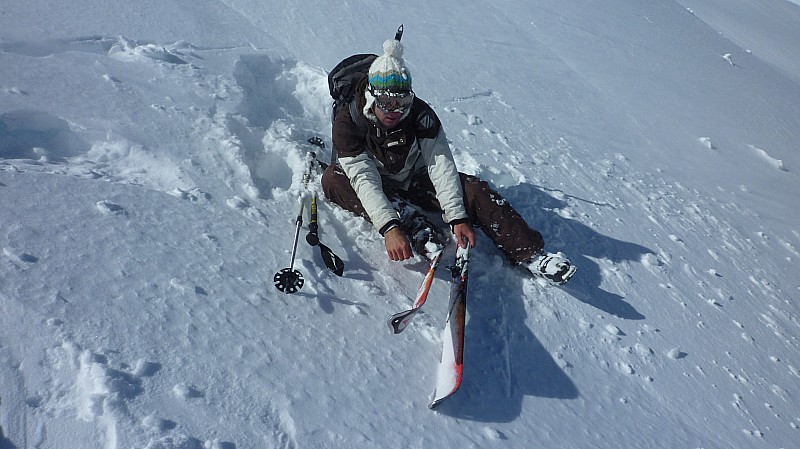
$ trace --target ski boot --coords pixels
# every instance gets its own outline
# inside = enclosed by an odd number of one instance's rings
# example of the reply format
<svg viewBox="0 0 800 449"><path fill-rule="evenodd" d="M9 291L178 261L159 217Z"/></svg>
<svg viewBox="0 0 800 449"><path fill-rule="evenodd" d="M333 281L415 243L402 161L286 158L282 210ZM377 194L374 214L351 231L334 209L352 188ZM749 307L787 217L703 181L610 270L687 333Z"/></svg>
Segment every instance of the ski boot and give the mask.
<svg viewBox="0 0 800 449"><path fill-rule="evenodd" d="M551 253L543 252L527 262L523 263L523 266L536 276L546 279L551 284L560 286L566 284L577 271L576 267L572 265L563 253Z"/></svg>
<svg viewBox="0 0 800 449"><path fill-rule="evenodd" d="M417 227L411 232L411 242L413 250L427 260L430 261L440 252L445 248L447 240L442 230L436 227L426 219L422 222L417 223Z"/></svg>
<svg viewBox="0 0 800 449"><path fill-rule="evenodd" d="M394 207L398 212L401 224L399 225L406 233L410 237L412 248L416 254L430 261L440 252L445 248L447 242L447 238L443 230L437 226L425 215L419 211L413 206L401 199L394 199L392 203Z"/></svg>

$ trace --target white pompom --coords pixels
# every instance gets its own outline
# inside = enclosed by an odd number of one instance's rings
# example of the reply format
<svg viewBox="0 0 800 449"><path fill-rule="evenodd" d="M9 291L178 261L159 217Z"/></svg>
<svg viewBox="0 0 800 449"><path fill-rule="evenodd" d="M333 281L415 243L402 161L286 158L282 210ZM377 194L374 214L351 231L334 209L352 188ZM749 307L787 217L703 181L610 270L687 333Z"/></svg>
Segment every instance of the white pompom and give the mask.
<svg viewBox="0 0 800 449"><path fill-rule="evenodd" d="M385 55L391 56L399 59L402 58L403 52L404 50L402 44L397 40L391 39L384 42L383 48Z"/></svg>

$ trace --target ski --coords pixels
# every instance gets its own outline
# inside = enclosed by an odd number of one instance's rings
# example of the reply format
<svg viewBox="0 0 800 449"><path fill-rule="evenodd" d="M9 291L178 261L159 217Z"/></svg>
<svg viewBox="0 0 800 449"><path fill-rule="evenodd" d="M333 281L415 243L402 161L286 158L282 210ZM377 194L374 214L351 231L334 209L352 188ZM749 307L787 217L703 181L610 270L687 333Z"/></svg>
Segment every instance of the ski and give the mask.
<svg viewBox="0 0 800 449"><path fill-rule="evenodd" d="M449 311L442 336L442 351L437 371L437 379L433 397L429 405L430 410L434 408L457 391L463 380L463 365L464 335L466 315L466 300L468 276L470 244L464 248L457 246L455 263L452 268L453 282L451 289Z"/></svg>
<svg viewBox="0 0 800 449"><path fill-rule="evenodd" d="M444 252L444 247L439 252L434 255L430 262L429 268L417 293L415 301L413 303L412 308L395 314L389 319L388 323L394 334L399 334L404 330L415 315L424 304L426 300L435 276L436 270L440 262Z"/></svg>

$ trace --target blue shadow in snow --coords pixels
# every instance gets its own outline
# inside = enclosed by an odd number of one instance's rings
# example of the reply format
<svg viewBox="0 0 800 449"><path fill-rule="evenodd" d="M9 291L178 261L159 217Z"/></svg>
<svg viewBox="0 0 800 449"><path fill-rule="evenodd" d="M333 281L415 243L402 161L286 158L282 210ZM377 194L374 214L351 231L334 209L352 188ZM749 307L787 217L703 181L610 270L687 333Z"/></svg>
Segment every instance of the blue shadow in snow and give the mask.
<svg viewBox="0 0 800 449"><path fill-rule="evenodd" d="M532 396L554 399L576 399L580 391L539 340L526 322L527 317L522 282L497 282L497 276L490 272L479 270L476 265L471 274L469 290L480 294L471 294L468 299L469 320L465 331L464 382L457 393L437 407L436 411L449 416L481 422L511 422L521 414L524 396ZM482 257L479 251L474 257Z"/></svg>
<svg viewBox="0 0 800 449"><path fill-rule="evenodd" d="M65 158L79 155L89 150L90 145L71 130L67 121L48 112L29 110L16 110L0 114L0 159L27 159L38 160L44 155L54 161L61 161Z"/></svg>
<svg viewBox="0 0 800 449"><path fill-rule="evenodd" d="M4 436L2 427L0 425L0 449L18 449L16 445L15 445L9 440Z"/></svg>
<svg viewBox="0 0 800 449"><path fill-rule="evenodd" d="M565 288L568 293L580 301L619 318L631 320L642 320L646 318L620 295L603 290L600 286L602 281L601 269L590 257L606 259L616 263L623 261L640 261L643 255L654 252L643 246L620 240L600 234L579 221L563 218L553 210L566 208L567 204L563 201L549 195L535 186L528 184L522 184L500 191L504 195L531 226L539 230L544 237L546 249L551 252L563 251L579 271ZM601 207L611 207L610 205L596 204Z"/></svg>

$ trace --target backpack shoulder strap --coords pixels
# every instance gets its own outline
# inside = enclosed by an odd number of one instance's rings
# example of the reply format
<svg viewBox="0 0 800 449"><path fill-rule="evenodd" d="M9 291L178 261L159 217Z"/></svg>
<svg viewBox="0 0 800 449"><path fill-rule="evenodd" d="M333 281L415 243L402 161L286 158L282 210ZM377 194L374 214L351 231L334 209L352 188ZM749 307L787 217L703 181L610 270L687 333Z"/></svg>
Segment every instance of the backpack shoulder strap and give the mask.
<svg viewBox="0 0 800 449"><path fill-rule="evenodd" d="M349 102L348 106L352 121L356 126L362 133L366 134L368 125L366 119L358 108L357 104L357 100L358 99L354 98Z"/></svg>
<svg viewBox="0 0 800 449"><path fill-rule="evenodd" d="M366 136L368 129L368 125L367 120L359 110L357 104L357 98L352 98L347 105L351 120L358 130L360 136ZM331 152L331 158L330 165L336 165L338 157L336 149L334 145Z"/></svg>

